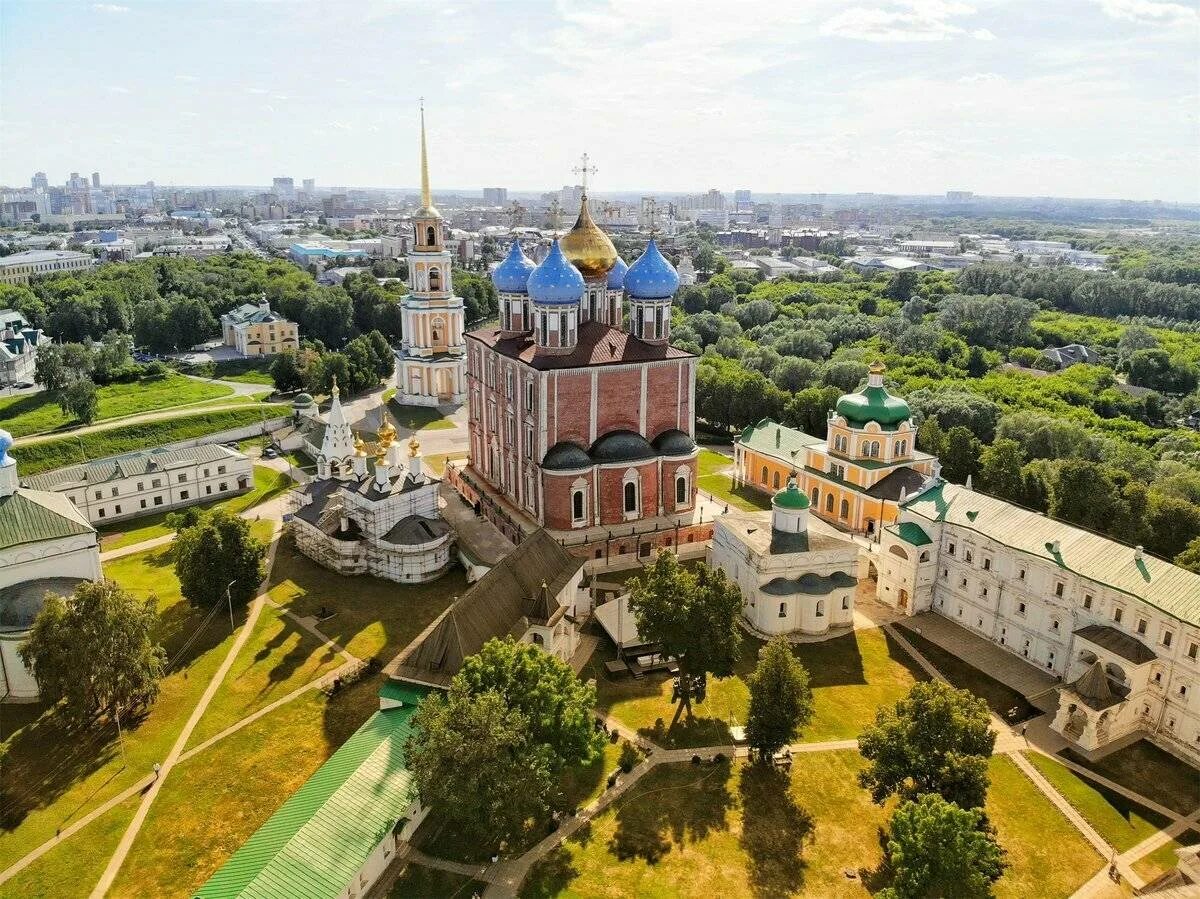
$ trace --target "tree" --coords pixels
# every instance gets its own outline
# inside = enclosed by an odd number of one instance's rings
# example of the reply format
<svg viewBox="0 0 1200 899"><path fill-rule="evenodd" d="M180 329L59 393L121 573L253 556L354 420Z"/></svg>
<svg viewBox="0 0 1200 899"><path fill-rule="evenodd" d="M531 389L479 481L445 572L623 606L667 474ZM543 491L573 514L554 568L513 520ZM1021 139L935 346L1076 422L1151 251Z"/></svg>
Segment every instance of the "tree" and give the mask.
<svg viewBox="0 0 1200 899"><path fill-rule="evenodd" d="M1052 483L1049 510L1051 516L1099 532L1106 532L1114 521L1124 513L1121 491L1109 475L1104 466L1081 459L1067 459L1059 465Z"/></svg>
<svg viewBox="0 0 1200 899"><path fill-rule="evenodd" d="M242 605L253 597L262 578L262 563L267 548L250 533L250 521L220 509L204 513L196 523L179 531L174 543L176 574L180 582L182 594L195 606L207 607L226 602L227 592L231 602Z"/></svg>
<svg viewBox="0 0 1200 899"><path fill-rule="evenodd" d="M940 457L942 468L942 476L948 480L957 483L965 483L968 477L976 475L979 470L979 461L982 448L981 442L967 427L957 426L950 429L946 434L944 450Z"/></svg>
<svg viewBox="0 0 1200 899"><path fill-rule="evenodd" d="M980 458L979 481L982 489L1001 498L1020 503L1023 495L1022 470L1025 461L1024 454L1019 444L1014 440L1000 438L991 445L983 448Z"/></svg>
<svg viewBox="0 0 1200 899"><path fill-rule="evenodd" d="M787 639L777 636L761 649L757 665L749 680L750 702L746 730L748 744L764 759L792 741L802 727L811 719L813 712L813 701L808 672L793 654Z"/></svg>
<svg viewBox="0 0 1200 899"><path fill-rule="evenodd" d="M898 271L891 278L884 292L888 298L904 303L910 299L915 292L919 282L917 273L913 271Z"/></svg>
<svg viewBox="0 0 1200 899"><path fill-rule="evenodd" d="M489 692L499 694L508 708L520 712L526 720L531 741L548 747L553 767L558 770L569 765L588 762L603 748L603 735L593 727L593 710L596 701L595 688L581 681L567 664L532 644L506 639L490 639L476 655L467 658L455 681L460 680L470 695L476 696Z"/></svg>
<svg viewBox="0 0 1200 899"><path fill-rule="evenodd" d="M97 387L91 379L86 377L75 381L58 393L58 403L64 414L72 416L84 424L89 424L94 421L98 412L98 404Z"/></svg>
<svg viewBox="0 0 1200 899"><path fill-rule="evenodd" d="M967 366L967 370L969 377L976 378L980 378L988 372L989 366L984 350L977 345L972 345L968 353Z"/></svg>
<svg viewBox="0 0 1200 899"><path fill-rule="evenodd" d="M548 811L555 782L549 748L532 740L528 718L517 709L508 707L500 694L490 691L474 695L456 678L445 697L436 691L424 697L412 719L412 732L404 747L407 766L412 770L418 795L425 806L433 806L465 838L493 847L522 832L528 820L541 820Z"/></svg>
<svg viewBox="0 0 1200 899"><path fill-rule="evenodd" d="M1005 854L980 809L963 809L935 794L927 794L899 805L891 817L887 851L888 860L894 875L892 885L879 894L886 899L928 899L932 897L953 897L957 899L990 899L993 894L991 887L1006 869Z"/></svg>
<svg viewBox="0 0 1200 899"><path fill-rule="evenodd" d="M868 373L868 366L864 363L852 360L832 361L826 365L822 378L823 383L848 392L857 389L862 382L866 380Z"/></svg>
<svg viewBox="0 0 1200 899"><path fill-rule="evenodd" d="M695 693L698 702L703 700L706 676L727 677L733 674L734 664L739 656L742 636L738 620L741 608L741 596L737 586L729 581L721 569L712 569L701 562L695 574L681 566L675 554L663 551L644 574L630 581L630 603L642 640L659 645L664 656L675 658L679 664L677 721L684 709L692 718L692 698Z"/></svg>
<svg viewBox="0 0 1200 899"><path fill-rule="evenodd" d="M51 703L62 701L66 716L80 723L104 714L120 717L146 709L157 696L166 663L165 651L155 638L160 623L154 598L140 602L113 581L80 583L70 600L49 595L18 652L38 683L42 698Z"/></svg>
<svg viewBox="0 0 1200 899"><path fill-rule="evenodd" d="M946 435L940 425L937 417L932 416L925 419L918 428L916 441L919 448L925 452L938 457L944 453L946 444Z"/></svg>
<svg viewBox="0 0 1200 899"><path fill-rule="evenodd" d="M290 349L286 349L275 356L270 365L269 371L277 391L286 392L300 389L304 382L304 375L296 352Z"/></svg>
<svg viewBox="0 0 1200 899"><path fill-rule="evenodd" d="M1145 521L1147 529L1146 549L1166 559L1171 559L1183 553L1190 542L1200 536L1200 506L1182 498L1155 493L1150 500Z"/></svg>
<svg viewBox="0 0 1200 899"><path fill-rule="evenodd" d="M1196 537L1195 539L1191 540L1185 549L1175 557L1174 563L1180 567L1198 574L1200 574L1200 537Z"/></svg>
<svg viewBox="0 0 1200 899"><path fill-rule="evenodd" d="M990 443L994 438L1000 415L1000 406L987 398L968 391L951 389L932 391L925 387L912 392L906 398L912 409L919 411L925 418L932 416L936 417L941 428L947 431L957 426L966 427L983 442Z"/></svg>
<svg viewBox="0 0 1200 899"><path fill-rule="evenodd" d="M810 386L821 378L821 364L811 360L794 357L786 357L779 360L770 373L771 380L782 390L789 392L793 392Z"/></svg>
<svg viewBox="0 0 1200 899"><path fill-rule="evenodd" d="M982 807L989 783L987 763L994 747L995 735L990 729L989 708L984 700L940 681L916 683L906 696L893 706L879 709L874 722L859 737L859 750L869 764L859 775L860 784L871 793L874 801L881 804L895 793L903 799L914 799L924 793L935 793L964 808Z"/></svg>

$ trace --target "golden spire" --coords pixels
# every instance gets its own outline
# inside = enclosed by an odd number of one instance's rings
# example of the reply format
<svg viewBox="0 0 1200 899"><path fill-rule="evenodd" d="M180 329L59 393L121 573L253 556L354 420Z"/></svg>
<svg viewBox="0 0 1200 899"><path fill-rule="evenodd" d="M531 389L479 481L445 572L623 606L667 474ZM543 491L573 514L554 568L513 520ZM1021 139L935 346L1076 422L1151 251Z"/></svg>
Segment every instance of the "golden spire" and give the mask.
<svg viewBox="0 0 1200 899"><path fill-rule="evenodd" d="M420 443L415 433L411 437L408 443L410 458L415 458L418 456L420 448Z"/></svg>
<svg viewBox="0 0 1200 899"><path fill-rule="evenodd" d="M437 215L437 211L433 205L428 168L423 96L420 100L421 142L420 157L421 167L421 201L422 207L421 212Z"/></svg>
<svg viewBox="0 0 1200 899"><path fill-rule="evenodd" d="M560 239L560 246L565 256L580 272L585 279L592 280L604 278L615 263L618 256L616 249L611 240L595 223L591 217L587 193L587 175L596 172L596 168L589 165L589 156L585 152L581 159L581 166L571 171L582 175L583 187L578 219L572 229Z"/></svg>
<svg viewBox="0 0 1200 899"><path fill-rule="evenodd" d="M354 439L354 446L356 455L361 457L366 455L366 446L360 435L355 434Z"/></svg>

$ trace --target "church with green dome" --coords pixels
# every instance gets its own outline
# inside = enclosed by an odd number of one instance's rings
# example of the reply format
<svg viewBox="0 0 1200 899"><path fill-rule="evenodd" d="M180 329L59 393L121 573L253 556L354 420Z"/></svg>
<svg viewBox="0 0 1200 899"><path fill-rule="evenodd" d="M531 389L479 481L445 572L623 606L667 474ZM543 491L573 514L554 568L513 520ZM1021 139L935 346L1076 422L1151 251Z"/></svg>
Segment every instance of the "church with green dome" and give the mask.
<svg viewBox="0 0 1200 899"><path fill-rule="evenodd" d="M899 501L918 492L938 472L938 460L915 449L916 430L909 404L884 385L885 367L877 362L870 367L866 385L840 397L830 415L824 439L766 419L746 429L735 443L735 482L790 501L785 485L794 477L797 491L816 515L842 529L871 535L897 518Z"/></svg>

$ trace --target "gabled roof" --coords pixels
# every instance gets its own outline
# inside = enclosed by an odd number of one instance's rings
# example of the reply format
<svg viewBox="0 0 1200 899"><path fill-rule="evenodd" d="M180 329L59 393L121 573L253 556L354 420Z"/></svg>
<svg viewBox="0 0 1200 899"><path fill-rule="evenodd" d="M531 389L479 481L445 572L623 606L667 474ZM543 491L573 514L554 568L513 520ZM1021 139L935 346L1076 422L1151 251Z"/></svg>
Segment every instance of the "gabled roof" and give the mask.
<svg viewBox="0 0 1200 899"><path fill-rule="evenodd" d="M906 542L914 546L922 546L931 544L932 540L922 527L914 522L903 522L898 525L887 526L887 530L895 534Z"/></svg>
<svg viewBox="0 0 1200 899"><path fill-rule="evenodd" d="M799 468L804 466L807 447L823 444L824 440L794 428L785 426L765 417L756 424L746 427L738 440L744 447Z"/></svg>
<svg viewBox="0 0 1200 899"><path fill-rule="evenodd" d="M1092 709L1099 711L1117 704L1123 700L1122 696L1114 692L1101 662L1097 660L1074 682L1069 684L1069 688Z"/></svg>
<svg viewBox="0 0 1200 899"><path fill-rule="evenodd" d="M499 328L488 328L470 332L465 336L479 341L506 356L523 362L538 370L580 368L586 367L691 358L692 354L673 346L649 344L618 328L594 320L578 325L576 347L569 353L561 355L536 354L532 332L509 338L500 338Z"/></svg>
<svg viewBox="0 0 1200 899"><path fill-rule="evenodd" d="M976 532L997 542L1139 599L1185 622L1200 626L1200 576L1165 561L1143 553L1140 558L1134 549L1105 537L959 485L941 482L904 503L902 508L929 521L944 521Z"/></svg>
<svg viewBox="0 0 1200 899"><path fill-rule="evenodd" d="M407 806L412 776L405 764L404 745L412 730L410 722L417 705L406 702L403 706L379 711L364 723L195 894L196 899L322 899L340 896L354 881L369 855L393 827Z"/></svg>
<svg viewBox="0 0 1200 899"><path fill-rule="evenodd" d="M96 533L94 529L83 515L66 496L56 493L21 488L9 495L0 497L0 549L6 549L13 546L73 536Z"/></svg>
<svg viewBox="0 0 1200 899"><path fill-rule="evenodd" d="M478 652L489 639L510 634L522 622L528 623L550 606L585 562L560 546L544 529L539 529L493 567L431 624L386 670L391 678L445 688L468 657ZM550 600L538 601L544 583ZM546 619L553 620L562 612L557 612Z"/></svg>
<svg viewBox="0 0 1200 899"><path fill-rule="evenodd" d="M874 484L865 491L866 495L875 498L881 498L892 501L899 501L902 490L908 496L915 495L926 482L926 476L912 468L905 466L895 469Z"/></svg>
<svg viewBox="0 0 1200 899"><path fill-rule="evenodd" d="M1097 646L1104 648L1137 665L1145 664L1157 658L1155 652L1134 637L1108 625L1094 624L1075 630L1075 635Z"/></svg>
<svg viewBox="0 0 1200 899"><path fill-rule="evenodd" d="M145 476L203 463L245 460L245 455L219 444L210 443L176 450L152 449L103 458L86 463L70 466L23 479L23 484L31 489L58 491L141 475Z"/></svg>

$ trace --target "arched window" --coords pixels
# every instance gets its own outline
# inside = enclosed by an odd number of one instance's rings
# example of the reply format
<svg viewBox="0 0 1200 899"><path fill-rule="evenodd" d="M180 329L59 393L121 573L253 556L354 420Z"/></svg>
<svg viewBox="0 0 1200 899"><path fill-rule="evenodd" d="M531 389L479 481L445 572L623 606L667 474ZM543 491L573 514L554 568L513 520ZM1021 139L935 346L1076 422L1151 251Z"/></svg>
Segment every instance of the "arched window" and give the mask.
<svg viewBox="0 0 1200 899"><path fill-rule="evenodd" d="M824 600L819 600L816 605L816 617L824 617L825 613L825 605Z"/></svg>
<svg viewBox="0 0 1200 899"><path fill-rule="evenodd" d="M814 509L819 507L819 489L815 486L811 491L811 505Z"/></svg>
<svg viewBox="0 0 1200 899"><path fill-rule="evenodd" d="M538 632L534 632L531 636L531 640L534 645L540 646L544 646L544 639L542 635Z"/></svg>
<svg viewBox="0 0 1200 899"><path fill-rule="evenodd" d="M895 555L902 559L906 560L909 558L907 553L901 546L894 544L889 549L890 553Z"/></svg>
<svg viewBox="0 0 1200 899"><path fill-rule="evenodd" d="M577 489L572 492L572 517L573 521L578 522L584 520L585 514L585 492L581 489Z"/></svg>
<svg viewBox="0 0 1200 899"><path fill-rule="evenodd" d="M429 289L434 292L440 291L441 287L440 280L440 271L436 267L429 270Z"/></svg>
<svg viewBox="0 0 1200 899"><path fill-rule="evenodd" d="M930 559L930 554L928 550L921 552L918 562L928 562Z"/></svg>
<svg viewBox="0 0 1200 899"><path fill-rule="evenodd" d="M637 491L637 486L635 482L631 480L625 482L623 491L624 503L624 512L628 514L638 512Z"/></svg>
<svg viewBox="0 0 1200 899"><path fill-rule="evenodd" d="M426 244L433 247L436 243L436 231L433 225L426 228Z"/></svg>
<svg viewBox="0 0 1200 899"><path fill-rule="evenodd" d="M686 473L680 473L676 478L675 483L676 505L681 506L686 504L688 499L687 478Z"/></svg>
<svg viewBox="0 0 1200 899"><path fill-rule="evenodd" d="M842 499L840 506L840 518L844 519L848 518L849 512L849 503L847 499Z"/></svg>
<svg viewBox="0 0 1200 899"><path fill-rule="evenodd" d="M895 456L902 457L907 455L907 440L899 440L895 445Z"/></svg>
<svg viewBox="0 0 1200 899"><path fill-rule="evenodd" d="M871 441L868 445L868 455L872 458L876 458L879 456L880 448L880 443L877 441Z"/></svg>
<svg viewBox="0 0 1200 899"><path fill-rule="evenodd" d="M773 489L779 489L780 485L780 476L778 471L773 472Z"/></svg>
<svg viewBox="0 0 1200 899"><path fill-rule="evenodd" d="M787 618L787 605L785 602L781 602L779 605L778 617L783 618Z"/></svg>
<svg viewBox="0 0 1200 899"><path fill-rule="evenodd" d="M432 320L431 327L431 341L436 344L439 341L442 330L444 327L444 320L440 317L436 317Z"/></svg>
<svg viewBox="0 0 1200 899"><path fill-rule="evenodd" d="M764 465L761 470L761 480L764 486L768 483L768 468Z"/></svg>
<svg viewBox="0 0 1200 899"><path fill-rule="evenodd" d="M833 493L828 493L826 496L825 507L825 511L830 514L832 514L834 509L834 503L835 499Z"/></svg>

